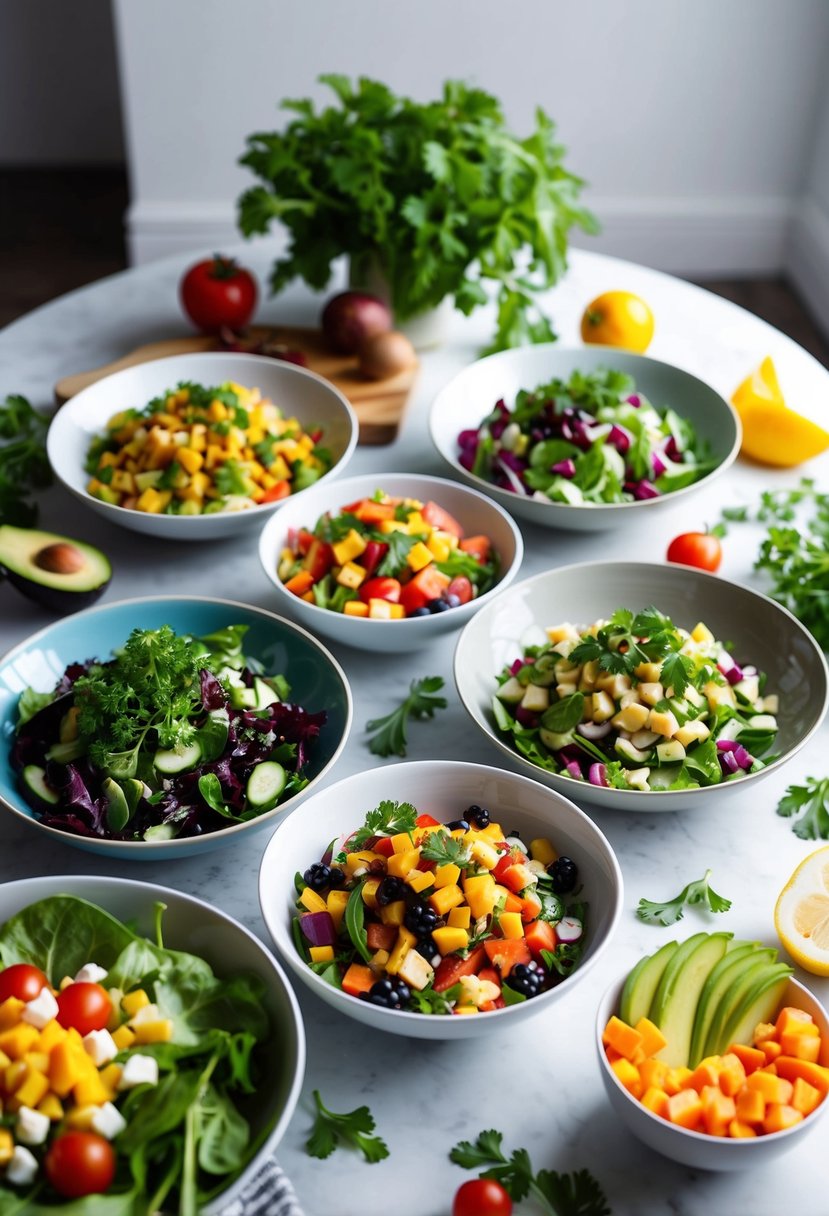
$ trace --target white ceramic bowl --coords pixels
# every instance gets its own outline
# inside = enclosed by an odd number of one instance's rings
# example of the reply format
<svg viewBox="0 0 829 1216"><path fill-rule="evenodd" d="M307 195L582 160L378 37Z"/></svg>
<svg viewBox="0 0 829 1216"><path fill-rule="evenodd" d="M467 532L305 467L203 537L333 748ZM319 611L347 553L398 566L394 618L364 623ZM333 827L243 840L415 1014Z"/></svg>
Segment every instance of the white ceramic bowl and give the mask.
<svg viewBox="0 0 829 1216"><path fill-rule="evenodd" d="M620 917L623 895L623 877L611 846L599 829L567 799L520 775L460 761L425 761L381 766L338 782L309 799L302 814L287 819L274 834L263 855L259 879L259 897L263 917L282 960L298 979L332 1007L370 1027L416 1038L453 1040L481 1036L505 1026L513 1027L532 1015L544 1013L553 1018L608 945ZM308 967L297 953L290 928L295 911L294 875L320 859L332 839L359 827L366 812L386 799L411 802L420 813L428 813L444 823L458 818L473 802L488 807L494 819L509 830L518 830L525 840L547 835L559 852L576 860L589 909L586 952L577 970L555 988L528 1001L476 1016L435 1016L379 1008L332 987Z"/></svg>
<svg viewBox="0 0 829 1216"><path fill-rule="evenodd" d="M352 720L352 699L345 673L329 651L305 630L267 611L231 601L198 597L145 597L104 604L59 620L13 648L0 662L0 806L48 838L106 856L148 862L185 857L222 847L270 826L278 815L290 813L306 794L304 790L256 818L198 836L148 841L129 841L76 835L42 823L21 793L11 757L20 694L27 684L44 693L53 690L67 665L90 658L105 659L128 638L133 628L157 628L167 623L175 632L203 636L230 624L246 624L245 654L261 661L266 672L285 674L296 700L311 712L325 709L329 717L312 749L307 772L310 789L328 773L345 746Z"/></svg>
<svg viewBox="0 0 829 1216"><path fill-rule="evenodd" d="M520 531L508 513L483 494L448 480L418 474L380 473L346 479L312 488L288 503L265 524L260 540L260 560L267 576L278 592L278 609L295 618L309 630L343 644L374 651L393 652L417 649L439 634L455 630L515 579L523 558L523 543ZM455 517L467 535L486 534L500 558L500 573L495 587L468 603L445 612L399 620L376 620L347 616L307 602L288 592L276 573L281 550L287 543L289 531L303 527L313 530L318 518L328 511L336 515L343 505L373 494L378 488L393 496L408 496L423 501L432 500Z"/></svg>
<svg viewBox="0 0 829 1216"><path fill-rule="evenodd" d="M213 386L231 380L248 387L256 387L288 416L296 416L306 430L318 426L324 434L321 442L331 452L334 464L319 482L331 480L343 471L358 442L358 423L348 400L335 386L317 374L289 363L251 354L206 352L167 357L120 370L84 389L57 411L47 435L48 458L56 475L73 494L112 523L161 538L184 540L201 540L229 537L261 525L262 521L289 500L255 506L243 511L197 515L152 514L103 502L88 493L85 465L91 441L104 432L108 420L121 409L143 408L150 400L186 380ZM308 492L298 491L296 499Z"/></svg>
<svg viewBox="0 0 829 1216"><path fill-rule="evenodd" d="M781 767L805 744L823 720L829 701L829 673L822 653L809 632L783 607L767 597L702 571L679 565L620 561L582 563L553 569L516 584L487 605L464 627L455 649L454 676L460 699L473 721L511 764L580 803L584 800L611 810L662 811L709 806L741 793ZM599 787L542 769L513 750L508 736L496 730L491 707L499 672L523 653L523 645L545 641L544 628L565 622L586 626L623 606L638 611L652 605L668 615L678 626L690 629L703 620L719 640L734 642L736 659L767 672L766 694L779 693L778 731L773 750L779 757L757 773L704 788L669 791L638 791Z"/></svg>
<svg viewBox="0 0 829 1216"><path fill-rule="evenodd" d="M617 1013L626 975L607 989L598 1009L595 1036L601 1075L606 1093L615 1113L634 1135L649 1147L683 1165L696 1169L727 1171L760 1167L793 1147L819 1123L829 1105L829 1097L801 1122L786 1130L752 1138L738 1139L714 1136L674 1125L649 1110L626 1090L610 1067L602 1042L602 1033L611 1015ZM794 978L790 978L779 1006L792 1006L810 1013L819 1027L823 1042L821 1064L829 1067L829 1016L812 993Z"/></svg>
<svg viewBox="0 0 829 1216"><path fill-rule="evenodd" d="M514 348L479 360L458 373L438 394L429 413L432 443L455 475L493 497L515 516L541 526L571 530L595 531L625 526L703 490L734 461L740 448L741 428L735 410L713 388L686 371L654 359L608 347L565 348L553 343ZM658 408L669 406L693 423L700 439L709 443L717 467L690 486L658 498L617 504L569 504L547 502L504 490L467 471L459 462L458 434L465 429L476 429L502 397L510 408L519 389L531 390L554 377L566 379L576 370L590 372L606 367L633 375L638 390Z"/></svg>
<svg viewBox="0 0 829 1216"><path fill-rule="evenodd" d="M299 1005L282 969L268 949L238 922L209 903L167 887L126 879L98 876L54 876L29 878L0 885L0 925L27 906L53 895L64 894L88 900L130 925L133 930L155 940L154 907L157 901L166 905L163 920L164 945L204 957L221 979L243 973L258 975L265 987L263 1005L274 1031L259 1049L267 1079L245 1103L243 1112L250 1122L252 1141L261 1136L256 1152L245 1169L221 1194L200 1209L207 1216L217 1216L245 1189L279 1143L293 1114L302 1086L306 1054L304 1029Z"/></svg>

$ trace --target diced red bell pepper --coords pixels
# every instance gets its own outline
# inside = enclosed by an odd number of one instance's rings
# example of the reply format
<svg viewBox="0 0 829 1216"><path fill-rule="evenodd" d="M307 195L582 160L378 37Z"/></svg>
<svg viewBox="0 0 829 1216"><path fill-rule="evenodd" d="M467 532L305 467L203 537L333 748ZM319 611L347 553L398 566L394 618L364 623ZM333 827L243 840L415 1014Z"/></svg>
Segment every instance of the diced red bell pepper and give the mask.
<svg viewBox="0 0 829 1216"><path fill-rule="evenodd" d="M557 939L554 927L547 921L537 920L525 928L524 941L533 955L540 956L542 950L555 951Z"/></svg>
<svg viewBox="0 0 829 1216"><path fill-rule="evenodd" d="M295 544L291 543L291 547L296 549L300 555L305 556L308 552L315 538L314 534L309 530L301 527L297 532Z"/></svg>
<svg viewBox="0 0 829 1216"><path fill-rule="evenodd" d="M439 821L427 813L418 815L415 822L418 828L439 826Z"/></svg>
<svg viewBox="0 0 829 1216"><path fill-rule="evenodd" d="M382 837L378 839L373 847L373 851L380 854L385 857L390 857L394 851L393 845L391 837Z"/></svg>
<svg viewBox="0 0 829 1216"><path fill-rule="evenodd" d="M375 571L385 556L388 551L389 547L387 543L374 540L370 540L367 544L366 548L360 558L360 564L366 569L368 577L373 575Z"/></svg>
<svg viewBox="0 0 829 1216"><path fill-rule="evenodd" d="M519 850L510 848L499 861L492 872L496 882L503 883L504 876L508 870L519 863L526 863L527 860L526 855Z"/></svg>
<svg viewBox="0 0 829 1216"><path fill-rule="evenodd" d="M332 547L329 543L315 537L312 542L303 561L303 568L310 573L315 583L325 576L334 564L334 556Z"/></svg>
<svg viewBox="0 0 829 1216"><path fill-rule="evenodd" d="M500 990L501 984L501 977L495 969L490 967L482 967L478 973L478 979L482 981L487 981L497 985Z"/></svg>
<svg viewBox="0 0 829 1216"><path fill-rule="evenodd" d="M524 939L490 939L483 943L487 956L494 967L499 971L501 976L505 978L509 975L513 967L519 963L528 964L532 957L529 949Z"/></svg>
<svg viewBox="0 0 829 1216"><path fill-rule="evenodd" d="M491 548L491 543L488 537L481 535L476 535L460 540L458 546L460 550L469 554L482 564L486 563L489 559Z"/></svg>
<svg viewBox="0 0 829 1216"><path fill-rule="evenodd" d="M398 579L390 577L376 577L365 580L359 588L358 593L360 599L367 605L372 598L381 599L393 603L401 603L401 584Z"/></svg>
<svg viewBox="0 0 829 1216"><path fill-rule="evenodd" d="M418 608L423 607L433 600L441 598L448 586L450 579L432 563L422 569L403 587L399 601L404 607L408 617Z"/></svg>
<svg viewBox="0 0 829 1216"><path fill-rule="evenodd" d="M476 974L485 956L483 946L478 946L465 958L449 955L442 959L435 973L433 987L436 992L445 991L459 981L462 976Z"/></svg>
<svg viewBox="0 0 829 1216"><path fill-rule="evenodd" d="M290 495L290 484L288 480L283 479L278 481L273 485L265 490L257 500L261 504L266 504L271 502L278 501Z"/></svg>
<svg viewBox="0 0 829 1216"><path fill-rule="evenodd" d="M450 533L459 539L463 537L464 531L459 522L446 510L432 501L427 501L421 510L421 514L424 520L435 529Z"/></svg>
<svg viewBox="0 0 829 1216"><path fill-rule="evenodd" d="M457 597L462 605L468 603L473 599L474 591L471 580L466 575L459 575L452 578L447 588L447 595L453 595Z"/></svg>
<svg viewBox="0 0 829 1216"><path fill-rule="evenodd" d="M418 861L416 867L419 870L425 872L433 872L437 867L437 863L422 857Z"/></svg>
<svg viewBox="0 0 829 1216"><path fill-rule="evenodd" d="M371 922L366 927L366 943L369 950L384 950L391 951L396 941L398 933L397 926L384 924L376 922Z"/></svg>
<svg viewBox="0 0 829 1216"><path fill-rule="evenodd" d="M352 509L352 513L362 522L371 525L394 519L395 513L395 504L391 502L378 502L371 499L364 499Z"/></svg>

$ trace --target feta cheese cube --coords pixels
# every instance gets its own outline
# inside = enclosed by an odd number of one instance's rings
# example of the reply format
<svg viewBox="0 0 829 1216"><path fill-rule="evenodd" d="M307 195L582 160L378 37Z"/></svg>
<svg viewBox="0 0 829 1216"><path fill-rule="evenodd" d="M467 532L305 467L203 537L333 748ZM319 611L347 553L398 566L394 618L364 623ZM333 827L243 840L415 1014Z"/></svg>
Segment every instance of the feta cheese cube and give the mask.
<svg viewBox="0 0 829 1216"><path fill-rule="evenodd" d="M78 971L74 977L74 982L84 982L100 984L106 977L108 973L106 969L93 962L88 962Z"/></svg>
<svg viewBox="0 0 829 1216"><path fill-rule="evenodd" d="M159 1076L158 1065L155 1057L139 1054L134 1054L127 1059L117 1086L119 1091L130 1089L142 1084L157 1085Z"/></svg>
<svg viewBox="0 0 829 1216"><path fill-rule="evenodd" d="M38 1029L43 1029L47 1023L55 1018L58 1012L58 1004L56 999L49 988L44 987L38 996L27 1002L21 1014L21 1019Z"/></svg>
<svg viewBox="0 0 829 1216"><path fill-rule="evenodd" d="M112 1140L126 1128L127 1122L112 1102L106 1102L96 1111L91 1120L91 1129L108 1140Z"/></svg>
<svg viewBox="0 0 829 1216"><path fill-rule="evenodd" d="M83 1037L83 1047L99 1069L114 1060L119 1051L117 1046L108 1030L93 1030Z"/></svg>
<svg viewBox="0 0 829 1216"><path fill-rule="evenodd" d="M5 1180L13 1185L26 1186L33 1182L38 1172L38 1162L32 1153L25 1147L19 1144L14 1149L12 1156L6 1167Z"/></svg>
<svg viewBox="0 0 829 1216"><path fill-rule="evenodd" d="M44 1143L47 1137L50 1126L50 1120L48 1116L25 1105L18 1111L15 1129L15 1137L20 1143L35 1146Z"/></svg>
<svg viewBox="0 0 829 1216"><path fill-rule="evenodd" d="M133 1026L137 1026L145 1023L158 1021L163 1017L157 1005L153 1003L148 1003L137 1010L133 1017L129 1019L129 1025Z"/></svg>

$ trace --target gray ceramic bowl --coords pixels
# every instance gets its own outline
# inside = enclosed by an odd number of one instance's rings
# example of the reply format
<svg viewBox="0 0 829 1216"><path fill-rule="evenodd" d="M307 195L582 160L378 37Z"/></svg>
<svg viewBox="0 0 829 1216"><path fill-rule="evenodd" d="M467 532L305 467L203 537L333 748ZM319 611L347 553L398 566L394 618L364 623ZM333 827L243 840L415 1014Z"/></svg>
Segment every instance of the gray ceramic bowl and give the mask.
<svg viewBox="0 0 829 1216"><path fill-rule="evenodd" d="M595 531L630 525L704 489L735 460L740 447L741 429L735 410L715 389L686 371L654 359L608 347L563 348L554 343L514 348L476 361L454 377L435 398L429 419L433 444L454 475L490 495L515 516L541 526L570 530ZM632 375L639 390L658 408L669 406L693 423L701 440L708 442L716 467L694 484L658 498L624 503L571 505L534 499L500 488L465 470L459 462L458 434L464 429L476 429L501 397L511 406L519 389L532 389L554 377L566 379L576 370L590 372L606 367Z"/></svg>
<svg viewBox="0 0 829 1216"><path fill-rule="evenodd" d="M169 888L128 879L97 876L51 876L9 882L0 886L0 924L33 903L61 893L91 901L128 925L136 932L155 940L154 911L157 901L166 906L163 919L164 945L203 957L221 979L248 972L260 977L264 985L263 1005L274 1031L263 1045L262 1063L266 1080L246 1101L245 1111L257 1149L246 1169L219 1195L200 1209L204 1216L217 1216L240 1195L275 1149L291 1119L302 1085L306 1057L303 1023L298 1003L283 971L269 950L240 923L206 902Z"/></svg>
<svg viewBox="0 0 829 1216"><path fill-rule="evenodd" d="M704 806L739 793L787 763L817 729L827 710L829 679L825 658L809 632L783 606L758 593L686 566L627 562L591 562L553 569L512 586L477 613L463 629L455 651L454 674L459 695L472 720L514 766L579 802L584 800L606 808L640 811L662 811ZM564 622L585 626L623 606L638 611L652 604L672 618L676 625L690 629L702 620L719 640L734 642L736 659L767 673L766 693L779 694L778 731L773 750L779 757L763 769L744 778L698 789L644 792L598 787L547 771L516 753L507 736L496 730L491 707L498 672L522 653L523 644L544 641L544 628Z"/></svg>

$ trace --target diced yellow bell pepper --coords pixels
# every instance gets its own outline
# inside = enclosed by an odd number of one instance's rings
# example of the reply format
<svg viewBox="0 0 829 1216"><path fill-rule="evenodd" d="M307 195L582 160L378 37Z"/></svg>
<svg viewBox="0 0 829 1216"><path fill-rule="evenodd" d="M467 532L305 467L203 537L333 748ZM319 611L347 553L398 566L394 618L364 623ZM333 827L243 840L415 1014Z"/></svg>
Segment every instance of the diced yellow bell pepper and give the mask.
<svg viewBox="0 0 829 1216"><path fill-rule="evenodd" d="M27 1023L21 1023L0 1033L0 1050L13 1060L21 1060L26 1053L32 1050L39 1037L39 1031L33 1026Z"/></svg>
<svg viewBox="0 0 829 1216"><path fill-rule="evenodd" d="M490 873L484 875L467 877L463 882L463 891L472 915L476 920L491 913L494 907L496 896L496 882Z"/></svg>
<svg viewBox="0 0 829 1216"><path fill-rule="evenodd" d="M326 901L326 907L334 922L335 931L339 932L350 894L348 891L338 890L333 890L328 893Z"/></svg>
<svg viewBox="0 0 829 1216"><path fill-rule="evenodd" d="M389 975L396 975L407 953L416 942L417 938L415 934L408 930L405 926L401 925L398 931L397 940L386 964L386 969Z"/></svg>
<svg viewBox="0 0 829 1216"><path fill-rule="evenodd" d="M381 882L381 878L369 878L364 881L361 890L361 897L364 904L371 909L376 909L377 905L376 894Z"/></svg>
<svg viewBox="0 0 829 1216"><path fill-rule="evenodd" d="M340 569L336 577L337 583L350 589L355 590L360 587L367 575L367 570L355 562L351 561L347 561Z"/></svg>
<svg viewBox="0 0 829 1216"><path fill-rule="evenodd" d="M37 1050L49 1054L56 1045L67 1037L67 1032L65 1028L61 1026L56 1019L51 1019L43 1028L40 1032L37 1044Z"/></svg>
<svg viewBox="0 0 829 1216"><path fill-rule="evenodd" d="M502 912L499 922L505 939L516 940L523 938L524 934L524 926L520 912Z"/></svg>
<svg viewBox="0 0 829 1216"><path fill-rule="evenodd" d="M144 989L137 989L121 997L121 1007L130 1019L137 1014L139 1010L150 1004L150 1000L148 995Z"/></svg>
<svg viewBox="0 0 829 1216"><path fill-rule="evenodd" d="M454 863L447 863L436 868L434 877L435 887L438 889L448 886L457 884L460 877L460 867Z"/></svg>
<svg viewBox="0 0 829 1216"><path fill-rule="evenodd" d="M398 900L386 905L380 907L380 919L383 924L398 926L402 925L405 915L406 905L404 900Z"/></svg>
<svg viewBox="0 0 829 1216"><path fill-rule="evenodd" d="M434 560L433 555L427 546L422 542L418 541L410 549L406 557L406 563L412 571L417 572L424 568Z"/></svg>
<svg viewBox="0 0 829 1216"><path fill-rule="evenodd" d="M332 946L328 945L326 946L309 947L309 952L311 961L316 963L333 961L334 957L334 951Z"/></svg>
<svg viewBox="0 0 829 1216"><path fill-rule="evenodd" d="M0 1033L1 1033L15 1026L20 1022L22 1013L25 1006L25 1002L15 997L11 996L0 1004Z"/></svg>
<svg viewBox="0 0 829 1216"><path fill-rule="evenodd" d="M11 1159L14 1151L14 1142L11 1131L7 1128L0 1128L0 1167L5 1167Z"/></svg>
<svg viewBox="0 0 829 1216"><path fill-rule="evenodd" d="M298 902L306 908L308 912L313 913L327 911L326 901L315 891L311 887L306 886L301 893Z"/></svg>
<svg viewBox="0 0 829 1216"><path fill-rule="evenodd" d="M332 547L336 563L341 566L362 554L366 549L368 542L362 535L352 528L342 540L333 544Z"/></svg>
<svg viewBox="0 0 829 1216"><path fill-rule="evenodd" d="M27 1073L22 1083L15 1092L14 1097L19 1106L27 1106L34 1109L50 1089L49 1078L43 1073L30 1068Z"/></svg>
<svg viewBox="0 0 829 1216"><path fill-rule="evenodd" d="M39 1103L36 1109L48 1118L53 1122L58 1122L64 1117L63 1105L54 1093L48 1092Z"/></svg>
<svg viewBox="0 0 829 1216"><path fill-rule="evenodd" d="M136 1044L147 1044L172 1041L173 1035L173 1022L169 1019L162 1018L151 1021L142 1022L133 1026Z"/></svg>
<svg viewBox="0 0 829 1216"><path fill-rule="evenodd" d="M392 876L396 877L405 878L411 870L416 868L420 857L420 848L414 848L400 853L396 853L387 859L387 873Z"/></svg>
<svg viewBox="0 0 829 1216"><path fill-rule="evenodd" d="M127 1050L135 1042L135 1035L132 1029L128 1025L124 1024L112 1032L112 1037L115 1044L119 1051Z"/></svg>
<svg viewBox="0 0 829 1216"><path fill-rule="evenodd" d="M430 871L422 871L414 868L406 877L405 881L410 888L419 893L434 885L434 873Z"/></svg>

